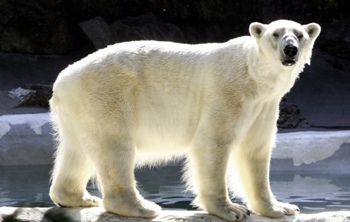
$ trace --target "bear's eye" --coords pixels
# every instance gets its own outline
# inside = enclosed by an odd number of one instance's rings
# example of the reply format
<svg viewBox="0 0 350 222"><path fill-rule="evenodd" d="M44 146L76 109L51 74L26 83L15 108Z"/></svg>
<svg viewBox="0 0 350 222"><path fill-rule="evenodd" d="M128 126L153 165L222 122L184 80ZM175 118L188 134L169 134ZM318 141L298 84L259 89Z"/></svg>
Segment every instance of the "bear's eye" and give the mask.
<svg viewBox="0 0 350 222"><path fill-rule="evenodd" d="M274 34L273 32L273 36L277 38L279 37L279 35L276 31Z"/></svg>

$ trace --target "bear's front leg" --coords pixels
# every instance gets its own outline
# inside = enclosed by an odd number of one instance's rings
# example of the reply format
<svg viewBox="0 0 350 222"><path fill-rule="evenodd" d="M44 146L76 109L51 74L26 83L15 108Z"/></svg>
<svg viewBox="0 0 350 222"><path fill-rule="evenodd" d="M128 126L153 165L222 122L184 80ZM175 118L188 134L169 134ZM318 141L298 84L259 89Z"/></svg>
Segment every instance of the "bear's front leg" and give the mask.
<svg viewBox="0 0 350 222"><path fill-rule="evenodd" d="M274 218L278 217L282 217L284 215L292 215L300 211L298 207L294 205L286 203L282 203L276 200L271 191L269 183L269 169L270 155L265 153L263 154L257 150L253 152L253 154L241 150L236 152L235 153L235 162L237 166L245 193L246 200L249 208L258 214L265 216ZM265 149L260 147L259 149ZM254 156L258 154L259 152L258 156Z"/></svg>
<svg viewBox="0 0 350 222"><path fill-rule="evenodd" d="M243 219L249 216L250 213L246 207L231 202L228 195L226 179L226 172L229 155L229 144L224 144L208 142L205 144L198 144L191 149L190 158L190 162L195 178L195 182L198 193L195 204L207 211L210 214L220 217L229 221L234 221Z"/></svg>
<svg viewBox="0 0 350 222"><path fill-rule="evenodd" d="M100 142L99 146L95 147L91 153L97 172L97 177L100 184L103 197L103 205L106 210L112 213L125 216L151 218L157 216L161 210L160 206L143 198L136 188L136 182L134 178L135 150L132 141L126 140L127 136L123 137L105 137L104 140L99 140Z"/></svg>
<svg viewBox="0 0 350 222"><path fill-rule="evenodd" d="M234 157L234 163L236 164L245 193L246 200L250 209L261 215L269 217L281 217L284 215L292 215L300 211L298 207L294 205L277 201L271 191L269 181L270 161L272 148L275 142L275 136L277 131L276 124L278 113L278 101L275 101L272 105L263 107L262 111L250 129L241 145L235 150Z"/></svg>

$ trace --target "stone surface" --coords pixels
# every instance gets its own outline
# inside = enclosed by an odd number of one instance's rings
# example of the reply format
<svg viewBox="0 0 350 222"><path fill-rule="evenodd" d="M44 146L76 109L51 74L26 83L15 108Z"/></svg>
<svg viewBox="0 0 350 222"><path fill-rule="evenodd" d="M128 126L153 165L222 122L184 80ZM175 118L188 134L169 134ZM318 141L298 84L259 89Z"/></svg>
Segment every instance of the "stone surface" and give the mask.
<svg viewBox="0 0 350 222"><path fill-rule="evenodd" d="M53 82L42 82L44 83L34 84L26 84L23 86L10 91L9 92L9 96L20 101L21 103L17 106L20 107L38 107L49 108L49 99L51 98L52 94L52 88Z"/></svg>
<svg viewBox="0 0 350 222"><path fill-rule="evenodd" d="M94 45L95 49L100 49L104 48L109 45L115 43L115 37L108 24L102 17L98 16L90 20L84 21L78 24L91 43Z"/></svg>
<svg viewBox="0 0 350 222"><path fill-rule="evenodd" d="M301 4L299 1L291 1L287 3L283 1L261 0L203 0L199 1L147 0L142 1L136 0L125 1L121 0L112 1L106 0L78 0L70 1L58 0L54 1L40 0L15 1L10 0L1 0L0 5L0 49L12 52L43 53L64 53L88 43L82 40L82 36L79 32L79 23L101 15L109 23L121 20L129 16L141 16L151 12L160 19L168 23L178 26L186 37L187 41L191 43L221 41L225 41L235 36L246 34L248 25L254 21L269 22L278 18L284 18L296 20L302 23L314 21L324 24L322 32L326 39L349 41L349 32L350 22L348 10L350 2L345 0L319 2L321 1L306 1ZM326 31L328 27L330 31Z"/></svg>
<svg viewBox="0 0 350 222"><path fill-rule="evenodd" d="M135 17L128 17L124 19L115 22L110 25L111 29L115 37L114 42L120 42L136 40L154 40L165 41L182 42L186 42L183 33L180 28L175 25L161 21L158 17L151 13L149 13L144 15Z"/></svg>
<svg viewBox="0 0 350 222"><path fill-rule="evenodd" d="M128 17L124 19L116 21L109 25L103 18L99 16L89 20L81 22L80 26L86 36L93 45L95 49L100 49L112 44L119 42L141 40L155 40L164 41L185 42L183 34L179 27L172 24L166 23L151 13L143 15L134 17Z"/></svg>
<svg viewBox="0 0 350 222"><path fill-rule="evenodd" d="M285 98L281 101L280 105L279 120L278 118L277 124L278 128L288 129L297 128L305 128L309 127L309 124L305 117L303 117L300 108L295 104L288 103Z"/></svg>
<svg viewBox="0 0 350 222"><path fill-rule="evenodd" d="M162 211L158 217L152 219L134 218L129 218L116 215L105 212L102 208L61 208L57 207L49 208L26 208L4 207L0 207L0 218L4 222L16 221L17 222L24 222L28 221L35 222L57 221L74 222L115 222L124 221L145 222L149 221L156 222L165 222L169 221L176 222L198 222L202 221L209 222L223 222L224 220L214 216L209 215L205 212L201 211L182 211L178 210L170 211ZM245 222L348 222L350 219L350 211L342 211L338 212L328 212L316 214L300 214L293 216L285 216L281 218L275 219L254 215L243 220Z"/></svg>
<svg viewBox="0 0 350 222"><path fill-rule="evenodd" d="M75 33L73 29L70 25L70 20L71 16L68 11L64 0L51 1L39 0L16 1L8 0L2 0L0 3L1 14L0 12L0 49L6 51L14 52L37 53L42 53L46 54L55 53L63 53L72 47Z"/></svg>
<svg viewBox="0 0 350 222"><path fill-rule="evenodd" d="M308 120L310 127L341 129L350 129L350 103L348 102L350 97L350 84L349 77L350 69L349 62L350 44L347 43L348 46L339 44L332 44L328 42L316 41L316 43L311 62L311 66L306 66L304 72L300 74L300 78L291 90L286 96L288 102L298 105L304 117ZM348 58L344 58L346 54Z"/></svg>

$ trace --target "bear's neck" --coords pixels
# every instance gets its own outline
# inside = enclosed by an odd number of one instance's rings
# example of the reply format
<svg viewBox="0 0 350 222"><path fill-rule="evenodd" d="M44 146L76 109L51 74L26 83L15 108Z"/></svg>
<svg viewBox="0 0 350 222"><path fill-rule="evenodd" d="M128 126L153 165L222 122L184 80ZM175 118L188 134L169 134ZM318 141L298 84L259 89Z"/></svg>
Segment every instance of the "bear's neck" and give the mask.
<svg viewBox="0 0 350 222"><path fill-rule="evenodd" d="M251 67L249 72L253 80L256 84L258 92L258 94L265 95L272 99L277 97L282 98L286 93L290 91L296 80L299 76L300 70L296 63L295 67L286 68L279 64L274 64L270 62L265 61L260 58L257 58Z"/></svg>

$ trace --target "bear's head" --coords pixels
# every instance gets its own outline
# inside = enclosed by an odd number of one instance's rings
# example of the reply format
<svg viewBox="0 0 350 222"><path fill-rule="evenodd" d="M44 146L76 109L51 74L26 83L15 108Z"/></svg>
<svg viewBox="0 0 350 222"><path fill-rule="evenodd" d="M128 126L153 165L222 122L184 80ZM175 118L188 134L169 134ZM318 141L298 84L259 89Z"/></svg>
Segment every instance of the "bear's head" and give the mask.
<svg viewBox="0 0 350 222"><path fill-rule="evenodd" d="M310 64L310 60L312 52L312 49L314 42L320 33L321 27L315 23L311 23L306 25L302 25L293 21L285 20L278 20L268 24L264 24L256 22L252 23L249 28L250 35L255 38L259 48L260 53L262 53L263 58L267 58L269 62L274 64L276 62L287 68L291 68L298 64L303 67L306 64Z"/></svg>

